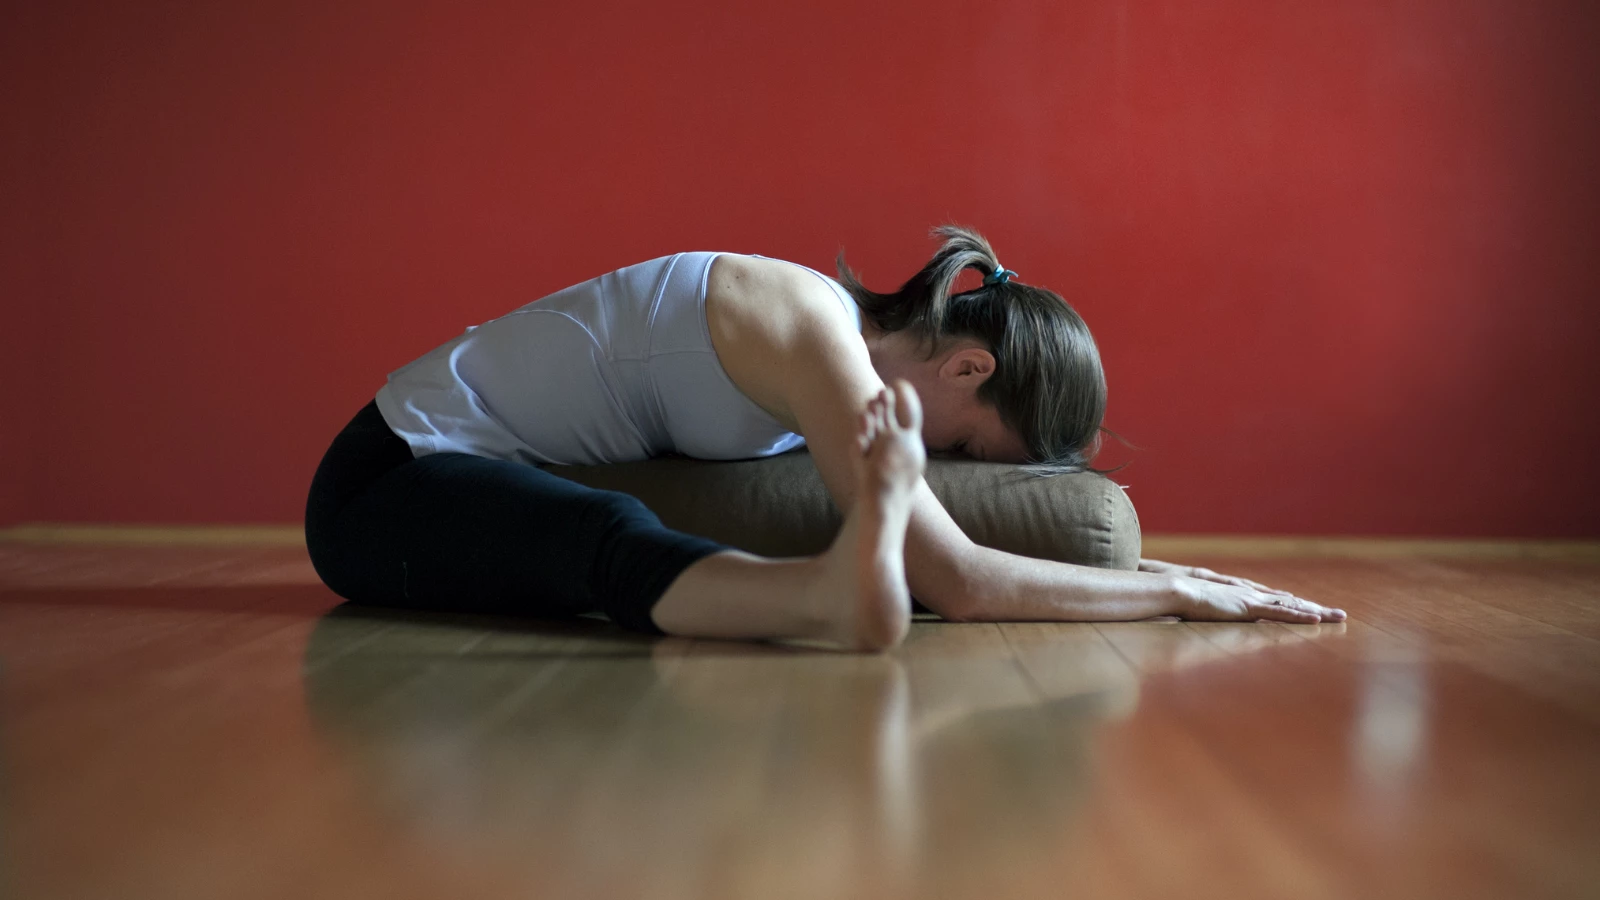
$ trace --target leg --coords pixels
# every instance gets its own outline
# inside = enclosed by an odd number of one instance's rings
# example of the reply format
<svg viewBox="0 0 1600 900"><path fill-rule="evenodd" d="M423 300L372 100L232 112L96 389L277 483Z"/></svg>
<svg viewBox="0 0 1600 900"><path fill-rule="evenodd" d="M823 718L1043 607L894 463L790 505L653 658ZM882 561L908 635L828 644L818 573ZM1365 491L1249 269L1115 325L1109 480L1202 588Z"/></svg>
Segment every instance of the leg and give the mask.
<svg viewBox="0 0 1600 900"><path fill-rule="evenodd" d="M904 578L903 548L912 495L924 468L920 405L912 386L900 380L892 393L882 392L861 417L856 477L861 488L832 547L819 557L796 560L769 560L737 551L712 555L688 567L671 585L652 611L653 620L668 633L690 636L734 638L810 638L853 649L881 649L899 643L909 626L909 597Z"/></svg>
<svg viewBox="0 0 1600 900"><path fill-rule="evenodd" d="M722 544L667 530L636 498L620 493L593 490L527 465L455 453L435 454L414 459L408 446L390 431L373 403L366 406L337 437L317 469L307 503L306 536L313 563L324 582L344 598L368 605L513 615L564 616L601 610L626 627L660 633L649 617L649 608L681 570L702 557L728 549Z"/></svg>
<svg viewBox="0 0 1600 900"><path fill-rule="evenodd" d="M307 538L319 576L342 597L375 605L552 617L601 610L626 628L691 636L768 639L805 638L863 650L889 646L901 640L910 620L902 554L910 497L923 468L919 406L906 384L897 422L892 395L884 395L863 415L857 476L864 486L832 549L815 559L768 560L666 529L640 502L628 495L586 488L530 466L460 454L436 454L414 459L369 406L335 442L317 473L308 505Z"/></svg>

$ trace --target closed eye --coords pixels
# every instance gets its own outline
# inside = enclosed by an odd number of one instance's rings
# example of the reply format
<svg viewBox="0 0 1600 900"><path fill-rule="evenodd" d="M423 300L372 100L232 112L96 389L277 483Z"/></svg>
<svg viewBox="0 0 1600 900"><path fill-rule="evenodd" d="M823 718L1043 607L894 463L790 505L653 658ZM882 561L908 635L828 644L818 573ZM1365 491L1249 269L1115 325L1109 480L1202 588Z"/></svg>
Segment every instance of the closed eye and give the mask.
<svg viewBox="0 0 1600 900"><path fill-rule="evenodd" d="M929 449L930 453L940 458L977 459L969 452L967 440L949 445L940 450Z"/></svg>

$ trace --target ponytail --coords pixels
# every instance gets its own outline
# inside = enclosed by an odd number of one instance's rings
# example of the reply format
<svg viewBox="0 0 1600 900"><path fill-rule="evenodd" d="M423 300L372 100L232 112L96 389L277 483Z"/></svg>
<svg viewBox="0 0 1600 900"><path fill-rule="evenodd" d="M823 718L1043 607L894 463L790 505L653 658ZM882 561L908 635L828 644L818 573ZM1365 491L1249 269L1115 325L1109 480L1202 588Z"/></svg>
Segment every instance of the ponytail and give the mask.
<svg viewBox="0 0 1600 900"><path fill-rule="evenodd" d="M950 333L951 299L956 281L964 269L974 268L988 280L1002 269L989 242L975 230L955 225L935 227L931 233L945 240L926 265L893 293L883 294L868 290L845 261L843 250L835 260L840 282L852 296L867 318L885 332L909 331L937 351L939 339Z"/></svg>

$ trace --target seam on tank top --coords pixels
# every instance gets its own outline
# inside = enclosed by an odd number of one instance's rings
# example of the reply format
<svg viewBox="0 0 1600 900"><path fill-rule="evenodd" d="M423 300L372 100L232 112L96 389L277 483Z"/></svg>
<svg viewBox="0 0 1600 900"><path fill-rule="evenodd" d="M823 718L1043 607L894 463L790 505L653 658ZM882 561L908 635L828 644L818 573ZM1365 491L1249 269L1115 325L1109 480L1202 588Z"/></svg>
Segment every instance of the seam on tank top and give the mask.
<svg viewBox="0 0 1600 900"><path fill-rule="evenodd" d="M576 325L589 337L599 356L605 363L610 379L602 375L602 384L611 409L625 425L640 447L648 452L652 446L644 437L616 396L611 384L616 378L616 374L611 368L614 361L607 353L603 345L586 324L566 311L550 309L521 310L512 314L531 313L542 313L561 317ZM492 419L514 437L515 433L502 418L490 410L487 403L479 395L478 400ZM534 449L525 441L521 442L530 449ZM476 390L467 385L476 397Z"/></svg>
<svg viewBox="0 0 1600 900"><path fill-rule="evenodd" d="M679 351L702 353L710 357L712 367L728 386L754 410L772 421L781 428L782 424L744 392L726 371L716 351L710 335L706 305L710 266L709 261L701 277L697 302L697 319L701 330L704 343L704 351Z"/></svg>
<svg viewBox="0 0 1600 900"><path fill-rule="evenodd" d="M582 329L600 351L603 357L609 360L612 358L603 345L584 322L565 310L533 308L535 309L518 309L490 321L496 322L520 316L531 315L556 315L567 319Z"/></svg>
<svg viewBox="0 0 1600 900"><path fill-rule="evenodd" d="M544 456L525 441L490 404L474 386L463 380L457 380L460 387L465 393L470 404L502 431L530 453L536 456ZM444 443L444 435L434 434L421 435L428 443L433 453L452 452L449 446ZM485 456L481 453L469 451L470 455Z"/></svg>
<svg viewBox="0 0 1600 900"><path fill-rule="evenodd" d="M384 425L394 434L406 443L415 458L417 458L416 448L412 445L413 439L422 442L426 447L427 452L421 455L427 455L442 452L437 435L418 431L417 427L420 422L415 416L407 417L413 420L411 424L397 426L389 422L383 403L377 403L378 398L387 390L391 406L395 401L395 393L387 381L374 396L374 401ZM403 405L399 408L402 413L406 411Z"/></svg>
<svg viewBox="0 0 1600 900"><path fill-rule="evenodd" d="M643 358L639 361L643 367L651 401L654 407L656 420L663 434L671 434L665 406L660 395L659 386L652 370L650 360L657 355L654 345L656 338L656 322L664 293L671 276L684 254L673 254L653 288L647 320L647 339L645 343Z"/></svg>
<svg viewBox="0 0 1600 900"><path fill-rule="evenodd" d="M683 254L679 253L672 256L653 287L648 317L647 326L649 338L645 348L645 358L648 359L653 353L653 344L655 337L655 325L665 288L671 276Z"/></svg>

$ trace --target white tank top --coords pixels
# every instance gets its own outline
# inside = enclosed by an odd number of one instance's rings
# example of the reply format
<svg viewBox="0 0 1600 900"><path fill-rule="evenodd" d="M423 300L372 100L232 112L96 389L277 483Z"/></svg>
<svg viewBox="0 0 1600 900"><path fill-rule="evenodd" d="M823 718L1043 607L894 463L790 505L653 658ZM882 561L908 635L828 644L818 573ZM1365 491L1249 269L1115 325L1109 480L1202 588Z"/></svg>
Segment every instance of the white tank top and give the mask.
<svg viewBox="0 0 1600 900"><path fill-rule="evenodd" d="M711 264L719 252L682 253L623 268L557 292L467 331L391 374L375 399L388 426L408 443L416 457L445 451L537 464L602 464L641 460L672 453L707 459L738 459L776 455L805 443L738 390L723 368L711 344L705 311L706 285ZM831 286L860 332L860 310L838 282L800 265Z"/></svg>

